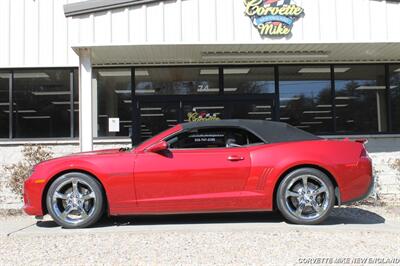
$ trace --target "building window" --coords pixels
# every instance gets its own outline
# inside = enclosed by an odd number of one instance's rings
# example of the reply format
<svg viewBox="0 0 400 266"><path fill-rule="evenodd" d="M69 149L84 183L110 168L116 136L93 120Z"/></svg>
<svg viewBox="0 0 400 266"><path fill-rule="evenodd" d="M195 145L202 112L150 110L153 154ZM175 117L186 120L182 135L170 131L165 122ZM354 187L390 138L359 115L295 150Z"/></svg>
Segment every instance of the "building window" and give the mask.
<svg viewBox="0 0 400 266"><path fill-rule="evenodd" d="M346 65L342 66L335 66L335 84L336 94L335 98L337 133L366 133L383 132L387 131L387 118L385 93L386 89L385 82L385 73L383 65Z"/></svg>
<svg viewBox="0 0 400 266"><path fill-rule="evenodd" d="M330 66L325 66L285 66L279 67L280 108L280 120L299 128L314 133L321 134L333 132L333 120L332 107Z"/></svg>
<svg viewBox="0 0 400 266"><path fill-rule="evenodd" d="M70 97L71 93L70 86L70 70L59 70L37 69L35 70L18 70L14 71L13 93L13 100L15 136L18 138L45 138L70 137Z"/></svg>
<svg viewBox="0 0 400 266"><path fill-rule="evenodd" d="M131 134L132 113L131 104L131 69L123 69L116 68L112 69L97 69L93 71L97 79L97 91L94 85L94 92L97 93L97 115L93 114L97 117L97 124L94 118L94 123L98 126L97 131L99 137L110 136L130 136ZM109 118L119 118L119 131L109 130Z"/></svg>
<svg viewBox="0 0 400 266"><path fill-rule="evenodd" d="M400 132L400 65L393 65L389 67L390 87L389 92L391 104L391 116L392 130L396 132Z"/></svg>
<svg viewBox="0 0 400 266"><path fill-rule="evenodd" d="M238 67L234 68L224 68L223 72L224 74L224 94L254 94L273 93L275 92L274 71L273 67Z"/></svg>
<svg viewBox="0 0 400 266"><path fill-rule="evenodd" d="M173 67L169 68L149 68L143 69L139 68L135 70L135 91L136 95L200 95L219 94L219 72L218 68L211 68L203 67L205 68L189 67Z"/></svg>
<svg viewBox="0 0 400 266"><path fill-rule="evenodd" d="M0 72L0 138L8 138L9 136L9 104L10 106L9 99L9 87L11 74L8 72Z"/></svg>

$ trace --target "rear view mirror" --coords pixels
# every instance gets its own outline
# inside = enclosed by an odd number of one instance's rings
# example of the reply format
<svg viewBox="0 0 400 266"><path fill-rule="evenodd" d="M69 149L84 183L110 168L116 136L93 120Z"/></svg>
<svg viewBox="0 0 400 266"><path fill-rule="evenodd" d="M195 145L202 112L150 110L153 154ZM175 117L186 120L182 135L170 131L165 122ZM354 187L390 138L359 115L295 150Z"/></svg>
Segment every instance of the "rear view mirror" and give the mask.
<svg viewBox="0 0 400 266"><path fill-rule="evenodd" d="M168 145L166 141L160 141L156 143L148 148L147 151L150 152L156 153L162 151L164 151L168 149Z"/></svg>

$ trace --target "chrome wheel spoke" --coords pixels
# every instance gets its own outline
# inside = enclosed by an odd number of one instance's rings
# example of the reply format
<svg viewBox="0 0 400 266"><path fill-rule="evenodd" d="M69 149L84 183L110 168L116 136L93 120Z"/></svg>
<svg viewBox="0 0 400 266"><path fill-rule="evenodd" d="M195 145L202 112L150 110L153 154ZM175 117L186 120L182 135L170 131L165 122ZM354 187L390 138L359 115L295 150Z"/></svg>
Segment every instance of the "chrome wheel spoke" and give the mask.
<svg viewBox="0 0 400 266"><path fill-rule="evenodd" d="M299 205L298 205L296 210L295 213L297 216L301 216L303 211L305 207L305 203L304 202L300 202Z"/></svg>
<svg viewBox="0 0 400 266"><path fill-rule="evenodd" d="M300 194L299 193L288 190L286 192L286 198L291 197L296 197L296 198L300 196Z"/></svg>
<svg viewBox="0 0 400 266"><path fill-rule="evenodd" d="M90 200L91 199L95 199L95 194L94 192L90 192L90 193L83 195L82 198L84 201Z"/></svg>
<svg viewBox="0 0 400 266"><path fill-rule="evenodd" d="M303 187L305 193L308 189L308 177L307 176L303 176L302 179Z"/></svg>
<svg viewBox="0 0 400 266"><path fill-rule="evenodd" d="M81 219L85 219L89 216L88 215L86 211L83 207L79 207L79 211L80 213Z"/></svg>
<svg viewBox="0 0 400 266"><path fill-rule="evenodd" d="M311 205L315 211L319 214L320 214L322 213L324 209L320 206L319 205L316 201L312 201L311 204Z"/></svg>
<svg viewBox="0 0 400 266"><path fill-rule="evenodd" d="M59 199L66 200L68 197L68 195L62 193L57 191L57 192L54 193L53 198L55 199Z"/></svg>
<svg viewBox="0 0 400 266"><path fill-rule="evenodd" d="M80 194L79 193L78 184L78 180L76 179L72 179L72 192L76 195Z"/></svg>
<svg viewBox="0 0 400 266"><path fill-rule="evenodd" d="M69 214L70 214L73 209L74 208L70 205L67 205L67 206L63 212L60 214L62 215L60 215L62 219L66 219L68 215Z"/></svg>
<svg viewBox="0 0 400 266"><path fill-rule="evenodd" d="M326 186L321 186L321 187L313 191L312 194L316 196L317 195L318 195L327 191L327 190Z"/></svg>

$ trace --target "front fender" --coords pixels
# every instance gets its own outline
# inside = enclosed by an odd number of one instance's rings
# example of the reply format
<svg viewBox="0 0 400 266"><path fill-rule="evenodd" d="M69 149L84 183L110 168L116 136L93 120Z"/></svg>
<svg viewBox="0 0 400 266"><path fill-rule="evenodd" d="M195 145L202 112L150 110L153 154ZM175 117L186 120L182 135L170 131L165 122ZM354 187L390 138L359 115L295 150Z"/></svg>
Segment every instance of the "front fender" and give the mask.
<svg viewBox="0 0 400 266"><path fill-rule="evenodd" d="M87 161L72 161L67 163L55 160L51 160L39 164L35 167L33 173L24 183L24 209L27 214L41 216L46 214L45 198L47 191L51 184L56 178L64 173L76 171L86 173L97 178L102 185L105 191L107 197L109 193L107 184L104 184L104 179L100 178L102 175L94 170L95 166L91 163Z"/></svg>
<svg viewBox="0 0 400 266"><path fill-rule="evenodd" d="M47 190L55 178L67 172L77 171L89 174L97 179L103 187L107 201L110 214L114 213L118 209L123 209L132 208L132 204L136 204L134 192L133 172L134 158L128 154L117 154L115 155L89 156L82 156L78 158L65 157L44 162L36 166L32 175L25 183L25 191L24 195L26 208L26 213L34 215L43 215L46 211L43 203L46 196Z"/></svg>

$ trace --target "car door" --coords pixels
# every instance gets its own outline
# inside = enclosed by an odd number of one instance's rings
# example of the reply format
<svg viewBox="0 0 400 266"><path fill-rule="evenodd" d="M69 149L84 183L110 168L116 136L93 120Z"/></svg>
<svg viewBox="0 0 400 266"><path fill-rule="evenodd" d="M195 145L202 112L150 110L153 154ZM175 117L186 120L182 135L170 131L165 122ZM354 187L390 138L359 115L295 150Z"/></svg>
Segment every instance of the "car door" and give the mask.
<svg viewBox="0 0 400 266"><path fill-rule="evenodd" d="M167 151L162 153L144 152L137 155L134 173L138 207L154 209L154 210L175 212L193 210L193 211L227 209L234 209L238 207L237 203L249 177L251 164L248 147L222 147L213 136L216 132L211 130L211 135L199 135L200 140L208 141L211 145L182 145L185 147L172 147ZM186 140L182 136L182 143Z"/></svg>

